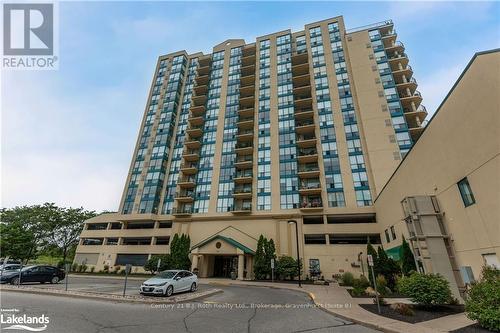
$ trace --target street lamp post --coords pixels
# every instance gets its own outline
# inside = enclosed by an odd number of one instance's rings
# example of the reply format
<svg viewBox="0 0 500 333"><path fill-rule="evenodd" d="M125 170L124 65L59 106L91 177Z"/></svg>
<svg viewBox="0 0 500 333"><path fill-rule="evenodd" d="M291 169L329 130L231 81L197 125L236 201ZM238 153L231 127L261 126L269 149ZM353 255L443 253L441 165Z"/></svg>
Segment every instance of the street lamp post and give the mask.
<svg viewBox="0 0 500 333"><path fill-rule="evenodd" d="M297 221L293 220L289 220L288 223L289 224L295 224L296 234L296 239L297 253L298 279L298 284L300 288L301 286L301 270L300 263L299 244L298 229L298 225Z"/></svg>

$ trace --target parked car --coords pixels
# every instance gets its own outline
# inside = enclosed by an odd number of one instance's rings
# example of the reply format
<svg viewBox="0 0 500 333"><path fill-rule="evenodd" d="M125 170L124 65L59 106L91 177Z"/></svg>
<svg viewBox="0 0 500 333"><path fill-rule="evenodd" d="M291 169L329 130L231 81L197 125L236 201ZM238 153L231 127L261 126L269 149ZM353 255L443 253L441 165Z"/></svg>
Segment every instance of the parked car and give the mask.
<svg viewBox="0 0 500 333"><path fill-rule="evenodd" d="M167 270L158 273L155 277L149 279L142 283L140 290L141 294L157 295L170 296L174 293L186 291L190 291L193 292L197 290L198 282L198 277L189 271L181 270Z"/></svg>
<svg viewBox="0 0 500 333"><path fill-rule="evenodd" d="M19 274L21 276L21 283L30 282L37 282L44 283L48 282L52 284L56 284L65 278L65 272L62 270L56 267L44 265L37 265L33 266L27 266L21 269L21 275L18 270L16 271L3 272L1 278L0 283L10 283L15 285L19 283Z"/></svg>
<svg viewBox="0 0 500 333"><path fill-rule="evenodd" d="M21 266L20 264L5 264L0 266L0 271L4 271L2 272L4 273L11 271L18 270L22 267Z"/></svg>
<svg viewBox="0 0 500 333"><path fill-rule="evenodd" d="M5 264L20 264L22 263L18 260L14 259L7 259L7 263L6 261ZM5 258L0 258L0 265L3 265L5 260Z"/></svg>

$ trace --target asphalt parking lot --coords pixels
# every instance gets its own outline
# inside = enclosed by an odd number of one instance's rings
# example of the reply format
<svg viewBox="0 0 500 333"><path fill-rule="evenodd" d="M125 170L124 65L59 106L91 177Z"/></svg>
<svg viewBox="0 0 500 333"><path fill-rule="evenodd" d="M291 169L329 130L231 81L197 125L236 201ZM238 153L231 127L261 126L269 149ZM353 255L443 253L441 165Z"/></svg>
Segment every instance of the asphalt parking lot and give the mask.
<svg viewBox="0 0 500 333"><path fill-rule="evenodd" d="M355 333L376 332L376 331L347 321L334 316L316 307L306 294L292 290L261 287L239 286L216 286L224 292L188 303L135 304L85 299L74 297L66 297L1 291L2 311L16 311L17 315L37 316L46 315L50 320L44 332L73 332L77 333L96 332L102 333L113 332L211 332L270 332ZM110 281L103 279L75 278L74 287L112 292L120 288L120 279ZM41 285L40 288L64 288L64 284L58 285ZM135 281L129 292L135 292L140 281Z"/></svg>
<svg viewBox="0 0 500 333"><path fill-rule="evenodd" d="M116 294L120 295L123 294L125 276L111 277L78 276L70 275L68 281L68 290L97 293L110 294ZM127 281L126 295L139 295L139 288L142 282L148 278L139 279L134 278ZM47 283L43 284L37 283L23 283L23 286L28 286L37 288L65 290L66 279L57 284L53 284ZM208 289L208 285L198 285L198 290L200 291Z"/></svg>

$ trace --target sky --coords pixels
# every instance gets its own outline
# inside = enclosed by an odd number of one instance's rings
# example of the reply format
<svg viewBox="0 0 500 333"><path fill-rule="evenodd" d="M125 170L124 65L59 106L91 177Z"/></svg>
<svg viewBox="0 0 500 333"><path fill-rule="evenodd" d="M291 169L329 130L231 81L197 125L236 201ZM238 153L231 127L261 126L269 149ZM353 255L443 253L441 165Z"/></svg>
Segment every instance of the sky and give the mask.
<svg viewBox="0 0 500 333"><path fill-rule="evenodd" d="M425 106L432 115L475 52L500 47L500 3L494 2L258 2L60 2L59 7L59 71L1 71L1 208L52 202L62 206L83 207L90 210L117 210L125 182L158 55L185 49L189 53L199 52L210 53L213 46L230 38L244 38L248 44L257 37L290 28L294 31L302 30L305 24L341 15L348 29L392 18L399 38L404 44Z"/></svg>

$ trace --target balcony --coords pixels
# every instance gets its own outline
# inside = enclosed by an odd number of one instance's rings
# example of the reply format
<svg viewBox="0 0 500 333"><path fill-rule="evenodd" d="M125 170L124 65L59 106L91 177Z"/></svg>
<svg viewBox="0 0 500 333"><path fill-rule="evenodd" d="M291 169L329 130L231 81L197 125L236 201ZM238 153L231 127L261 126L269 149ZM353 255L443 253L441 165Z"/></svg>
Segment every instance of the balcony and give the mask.
<svg viewBox="0 0 500 333"><path fill-rule="evenodd" d="M201 105L197 106L194 106L190 107L190 112L192 117L201 116L205 114L205 105Z"/></svg>
<svg viewBox="0 0 500 333"><path fill-rule="evenodd" d="M245 108L240 108L238 112L239 117L246 118L253 117L254 115L254 108L252 107L247 107Z"/></svg>
<svg viewBox="0 0 500 333"><path fill-rule="evenodd" d="M184 144L187 148L191 150L200 148L201 147L201 143L198 139L194 138L187 138L184 142Z"/></svg>
<svg viewBox="0 0 500 333"><path fill-rule="evenodd" d="M207 96L205 95L193 95L192 98L192 105L195 106L205 105L205 104L207 100Z"/></svg>
<svg viewBox="0 0 500 333"><path fill-rule="evenodd" d="M177 185L182 188L194 188L196 184L196 177L194 176L182 176L184 177L179 177L177 181Z"/></svg>
<svg viewBox="0 0 500 333"><path fill-rule="evenodd" d="M400 100L403 107L403 108L408 105L409 105L413 106L417 108L420 104L422 100L422 97L419 91L416 91L412 93L408 93L408 92L400 94Z"/></svg>
<svg viewBox="0 0 500 333"><path fill-rule="evenodd" d="M406 80L410 79L412 77L413 73L412 67L409 65L405 66L401 65L400 67L398 63L398 67L394 70L393 71L393 75L396 82L404 82L404 81L406 77Z"/></svg>
<svg viewBox="0 0 500 333"><path fill-rule="evenodd" d="M237 141L242 142L248 141L252 141L254 136L254 132L253 129L244 129L246 130L241 130L237 133L236 137Z"/></svg>
<svg viewBox="0 0 500 333"><path fill-rule="evenodd" d="M192 214L193 213L193 209L191 205L182 205L178 207L174 207L172 210L172 215L177 216L188 216Z"/></svg>
<svg viewBox="0 0 500 333"><path fill-rule="evenodd" d="M233 180L234 180L234 184L235 183L241 184L252 183L253 179L253 174L251 169L246 169L248 170L239 170L235 172Z"/></svg>
<svg viewBox="0 0 500 333"><path fill-rule="evenodd" d="M391 46L395 44L396 42L397 34L395 30L394 29L390 31L388 31L382 35L382 40L384 44L385 47Z"/></svg>
<svg viewBox="0 0 500 333"><path fill-rule="evenodd" d="M254 53L250 53L242 57L241 60L241 66L244 67L253 64L255 64L256 60L256 54Z"/></svg>
<svg viewBox="0 0 500 333"><path fill-rule="evenodd" d="M198 149L188 149L183 151L182 156L184 159L184 160L189 162L198 161L200 157L199 156L200 150Z"/></svg>
<svg viewBox="0 0 500 333"><path fill-rule="evenodd" d="M388 61L391 66L393 69L395 64L397 66L400 62L402 66L405 67L408 65L409 60L406 54L407 53L402 52L402 53L395 52L389 55L388 53Z"/></svg>
<svg viewBox="0 0 500 333"><path fill-rule="evenodd" d="M418 84L415 78L411 77L409 80L405 80L396 84L398 91L406 91L406 89L410 89L411 92L415 92L416 88L417 88Z"/></svg>
<svg viewBox="0 0 500 333"><path fill-rule="evenodd" d="M319 178L314 178L316 179L308 179L305 181L301 181L299 189L299 193L303 195L320 194L321 194L322 189L321 188L321 184Z"/></svg>
<svg viewBox="0 0 500 333"><path fill-rule="evenodd" d="M310 77L309 73L304 74L299 76L293 76L292 79L293 86L296 87L307 85L309 84L310 86Z"/></svg>
<svg viewBox="0 0 500 333"><path fill-rule="evenodd" d="M251 142L237 142L235 148L235 153L238 155L245 155L252 154L253 152L253 142L249 141Z"/></svg>
<svg viewBox="0 0 500 333"><path fill-rule="evenodd" d="M300 200L300 202L299 206L301 211L318 211L323 209L323 206L322 201L320 196L302 196Z"/></svg>
<svg viewBox="0 0 500 333"><path fill-rule="evenodd" d="M307 95L311 96L311 87L309 83L307 83L307 84L299 86L294 87L293 90L294 95L299 95L299 96L303 95Z"/></svg>
<svg viewBox="0 0 500 333"><path fill-rule="evenodd" d="M210 67L208 64L207 66L199 67L198 68L198 74L199 76L208 75L210 72Z"/></svg>
<svg viewBox="0 0 500 333"><path fill-rule="evenodd" d="M196 125L198 126L191 126L186 129L186 133L192 138L198 138L202 136L204 127L200 125Z"/></svg>
<svg viewBox="0 0 500 333"><path fill-rule="evenodd" d="M236 186L233 191L233 196L234 198L243 199L250 199L252 196L252 186Z"/></svg>
<svg viewBox="0 0 500 333"><path fill-rule="evenodd" d="M242 49L242 57L246 57L251 55L255 55L256 53L256 47L255 43L247 45Z"/></svg>
<svg viewBox="0 0 500 333"><path fill-rule="evenodd" d="M209 79L209 75L207 74L205 75L200 75L195 78L195 81L197 86L208 85Z"/></svg>
<svg viewBox="0 0 500 333"><path fill-rule="evenodd" d="M295 132L298 134L314 133L315 129L315 126L314 121L296 121L295 124Z"/></svg>
<svg viewBox="0 0 500 333"><path fill-rule="evenodd" d="M203 67L210 66L212 62L211 56L209 55L202 57L198 59L198 61L199 67Z"/></svg>
<svg viewBox="0 0 500 333"><path fill-rule="evenodd" d="M242 88L241 87L239 91L240 93L240 100L241 98L250 97L254 97L255 91L255 87L254 85L250 85Z"/></svg>
<svg viewBox="0 0 500 333"><path fill-rule="evenodd" d="M303 63L301 63L296 65L292 65L292 75L295 76L309 75L309 63L307 62Z"/></svg>
<svg viewBox="0 0 500 333"><path fill-rule="evenodd" d="M241 67L241 78L249 76L254 76L255 74L255 64L251 64L243 67Z"/></svg>
<svg viewBox="0 0 500 333"><path fill-rule="evenodd" d="M193 202L194 200L195 195L195 191L181 191L175 194L175 200L177 200L179 202Z"/></svg>
<svg viewBox="0 0 500 333"><path fill-rule="evenodd" d="M296 53L291 56L292 66L299 65L306 63L307 65L308 61L308 56L307 52L303 52L305 53Z"/></svg>
<svg viewBox="0 0 500 333"><path fill-rule="evenodd" d="M236 201L236 199L234 205L232 209L232 213L236 214L240 214L251 213L252 207L252 205L251 200L240 200Z"/></svg>
<svg viewBox="0 0 500 333"><path fill-rule="evenodd" d="M251 155L243 155L237 158L234 165L236 169L247 169L252 167L253 165L253 156Z"/></svg>
<svg viewBox="0 0 500 333"><path fill-rule="evenodd" d="M404 45L401 41L398 41L394 42L389 45L385 46L386 51L393 52L403 53L405 49Z"/></svg>
<svg viewBox="0 0 500 333"><path fill-rule="evenodd" d="M240 89L244 87L251 86L251 85L255 85L255 75L247 75L249 76L240 77Z"/></svg>
<svg viewBox="0 0 500 333"><path fill-rule="evenodd" d="M182 163L180 167L180 171L185 175L192 175L197 173L198 169L198 164L196 163Z"/></svg>
<svg viewBox="0 0 500 333"><path fill-rule="evenodd" d="M300 148L304 148L315 147L317 139L316 139L315 135L297 135L297 146Z"/></svg>
<svg viewBox="0 0 500 333"><path fill-rule="evenodd" d="M240 108L250 108L254 107L255 102L255 98L252 94L252 96L242 97L240 97L239 102Z"/></svg>
<svg viewBox="0 0 500 333"><path fill-rule="evenodd" d="M195 95L199 96L206 95L208 91L208 87L207 84L198 84L194 86L193 90Z"/></svg>
<svg viewBox="0 0 500 333"><path fill-rule="evenodd" d="M296 107L295 112L295 118L299 120L310 119L314 119L314 111L311 109L306 108L304 109L297 109Z"/></svg>
<svg viewBox="0 0 500 333"><path fill-rule="evenodd" d="M312 109L312 97L309 95L295 95L294 98L294 103L295 107L300 109L304 108L308 108Z"/></svg>
<svg viewBox="0 0 500 333"><path fill-rule="evenodd" d="M419 105L418 108L414 108L410 106L411 107L404 108L404 113L407 123L410 128L419 127L420 127L422 123L428 114L424 105Z"/></svg>
<svg viewBox="0 0 500 333"><path fill-rule="evenodd" d="M305 149L299 149L297 152L297 161L300 163L304 163L317 162L318 160L318 156L317 149L315 148L307 148Z"/></svg>
<svg viewBox="0 0 500 333"><path fill-rule="evenodd" d="M203 116L195 116L197 117L192 117L188 119L189 123L194 126L204 125L205 120Z"/></svg>
<svg viewBox="0 0 500 333"><path fill-rule="evenodd" d="M237 124L238 128L241 129L253 129L254 125L254 117L238 117Z"/></svg>
<svg viewBox="0 0 500 333"><path fill-rule="evenodd" d="M319 165L316 163L306 163L308 164L303 164L299 165L298 172L299 179L300 178L315 178L319 177L320 173Z"/></svg>

